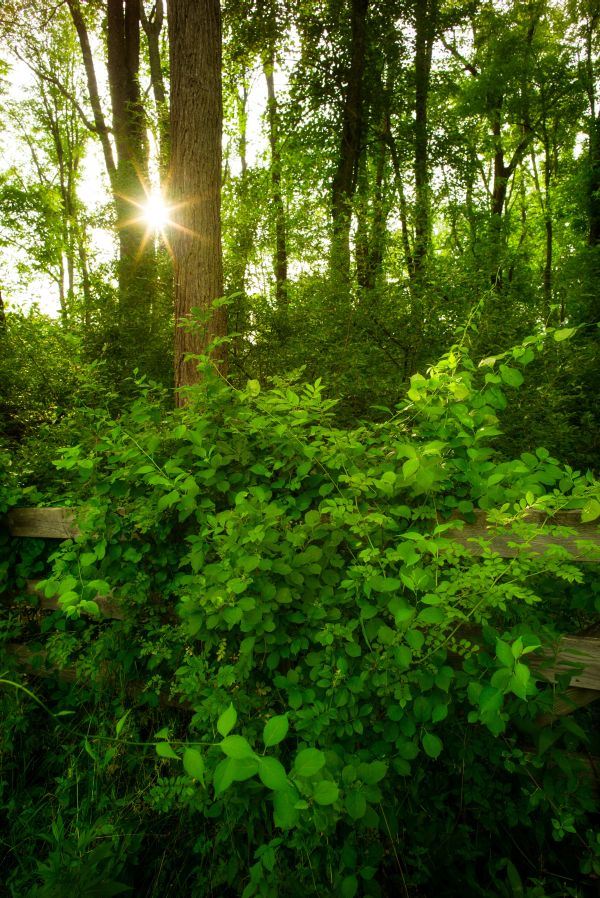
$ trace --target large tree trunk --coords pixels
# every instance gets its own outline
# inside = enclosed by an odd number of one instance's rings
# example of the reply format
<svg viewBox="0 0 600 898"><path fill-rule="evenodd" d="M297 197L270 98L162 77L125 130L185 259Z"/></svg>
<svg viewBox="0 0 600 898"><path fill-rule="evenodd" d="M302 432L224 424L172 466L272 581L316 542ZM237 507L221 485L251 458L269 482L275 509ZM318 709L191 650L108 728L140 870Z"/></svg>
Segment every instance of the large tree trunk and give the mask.
<svg viewBox="0 0 600 898"><path fill-rule="evenodd" d="M365 68L367 17L369 0L351 0L351 55L346 88L342 120L342 130L338 162L332 185L332 222L331 269L334 279L346 283L350 281L350 241L351 207L356 185L360 155L363 124L363 77Z"/></svg>
<svg viewBox="0 0 600 898"><path fill-rule="evenodd" d="M281 186L281 158L278 133L278 114L277 101L274 85L274 71L275 55L272 47L264 61L264 72L266 81L268 101L267 107L269 127L269 138L271 154L271 177L272 199L275 222L275 244L274 267L276 283L276 301L279 311L283 310L287 304L287 279L288 265L285 210Z"/></svg>
<svg viewBox="0 0 600 898"><path fill-rule="evenodd" d="M225 336L227 331L226 308L213 309L212 304L223 292L220 203L221 181L222 103L221 78L221 24L219 0L169 0L169 37L171 80L171 164L170 179L173 227L171 240L174 261L175 335L175 388L198 383L199 374L196 362L185 358L187 353L202 354L214 339ZM206 314L206 324L202 332L180 326L190 316L194 308ZM225 371L225 345L221 344L215 355L221 371ZM180 404L184 399L179 391L177 400Z"/></svg>

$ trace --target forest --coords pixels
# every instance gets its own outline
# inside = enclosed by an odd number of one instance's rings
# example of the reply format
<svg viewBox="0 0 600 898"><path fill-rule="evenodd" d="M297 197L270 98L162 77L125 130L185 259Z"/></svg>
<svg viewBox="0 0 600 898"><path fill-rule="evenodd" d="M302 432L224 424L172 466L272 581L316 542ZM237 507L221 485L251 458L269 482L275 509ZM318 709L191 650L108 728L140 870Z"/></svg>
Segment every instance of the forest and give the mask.
<svg viewBox="0 0 600 898"><path fill-rule="evenodd" d="M15 898L455 898L589 898L600 895L600 139L600 0L0 0L0 896Z"/></svg>

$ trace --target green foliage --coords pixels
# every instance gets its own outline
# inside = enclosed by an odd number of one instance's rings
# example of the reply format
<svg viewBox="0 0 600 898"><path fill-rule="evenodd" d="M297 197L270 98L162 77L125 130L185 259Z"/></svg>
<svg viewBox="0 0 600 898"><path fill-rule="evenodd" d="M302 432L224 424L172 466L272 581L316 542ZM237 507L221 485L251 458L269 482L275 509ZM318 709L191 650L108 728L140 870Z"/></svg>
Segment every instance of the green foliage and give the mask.
<svg viewBox="0 0 600 898"><path fill-rule="evenodd" d="M100 721L47 735L61 756L70 739L83 746L96 767L104 752L125 777L143 758L149 772L137 808L149 827L154 816L178 815L190 841L179 855L198 894L383 896L403 887L444 895L459 878L467 894L497 894L516 861L503 836L506 826L529 851L544 843L556 870L576 845L584 883L594 848L582 848L594 806L572 750L591 743L585 727L566 718L532 745L536 718L553 703L530 659L539 646L593 615L598 583L559 548L539 554L531 544L540 527L527 521L528 511L573 508L593 516L599 496L596 480L562 465L543 448L511 461L499 459L493 446L508 399L544 339L538 336L475 367L462 341L425 375L413 375L405 402L381 425L343 430L333 424L335 401L325 398L322 383L299 385L278 381L268 390L251 380L243 391L230 387L203 361L203 379L183 408L166 413L153 388L141 381L139 397L118 420L98 410L87 433L55 463L80 506L80 536L55 550L41 588L65 610L48 619L44 641L54 663L74 669L87 695L105 703L120 679L123 705L110 723L107 749ZM469 520L481 508L523 547L512 559L494 552L493 533L474 538L475 554L452 536L456 513ZM144 881L132 857L122 877L117 854L112 853L110 881ZM118 601L125 619L102 623L100 611L103 596ZM175 699L189 710L176 713L164 708Z"/></svg>

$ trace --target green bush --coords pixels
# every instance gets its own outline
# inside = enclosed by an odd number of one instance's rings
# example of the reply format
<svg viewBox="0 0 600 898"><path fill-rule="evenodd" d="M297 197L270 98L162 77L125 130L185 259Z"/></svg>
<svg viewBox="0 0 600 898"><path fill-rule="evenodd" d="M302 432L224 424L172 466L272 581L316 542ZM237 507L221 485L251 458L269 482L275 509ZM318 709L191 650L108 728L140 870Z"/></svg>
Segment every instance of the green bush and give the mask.
<svg viewBox="0 0 600 898"><path fill-rule="evenodd" d="M559 547L540 554L530 544L540 527L525 520L527 512L581 508L584 519L599 517L598 485L592 477L562 466L543 449L501 462L492 446L500 434L499 417L542 341L530 337L521 347L475 367L463 346L455 346L427 376L413 375L406 402L384 424L342 431L331 424L335 406L318 383L299 386L278 381L265 391L256 380L236 391L203 360L203 379L182 409L166 412L160 391L142 380L139 397L117 421L99 411L81 443L65 450L56 466L72 480L72 496L81 506L79 537L56 550L42 588L64 608L47 620L43 640L49 661L77 672L76 686L53 687L54 707L76 711L72 718L52 718L44 742L57 759L43 758L42 782L68 758L84 797L91 835L82 849L73 795L58 801L70 864L61 881L52 852L38 867L39 894L59 896L82 872L70 861L93 867L100 819L110 829L110 846L94 866L108 882L131 884L136 893L251 896L455 895L458 887L467 895L582 895L600 873L590 785L574 752L593 743L586 720L561 719L552 729L539 729L536 719L551 708L553 696L530 665L533 652L565 630L584 625L600 607L594 564L585 570ZM514 558L502 559L488 535L477 540L477 554L453 537L454 513L468 520L480 509L522 544ZM13 741L35 754L31 725L13 709ZM117 600L125 620L100 621L101 598ZM138 829L126 863L116 833L127 833L134 818ZM159 829L169 861L153 863ZM110 782L111 802L97 796Z"/></svg>

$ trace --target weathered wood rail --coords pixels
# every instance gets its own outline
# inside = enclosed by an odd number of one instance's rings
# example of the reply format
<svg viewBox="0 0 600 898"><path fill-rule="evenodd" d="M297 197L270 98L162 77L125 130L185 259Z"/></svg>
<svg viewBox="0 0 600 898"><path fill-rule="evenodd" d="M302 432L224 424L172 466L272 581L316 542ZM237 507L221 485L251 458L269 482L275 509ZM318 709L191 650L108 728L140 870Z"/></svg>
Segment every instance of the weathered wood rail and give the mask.
<svg viewBox="0 0 600 898"><path fill-rule="evenodd" d="M503 557L516 557L522 549L542 554L558 547L579 563L600 563L600 529L596 523L582 523L578 511L565 511L550 518L540 513L529 513L526 522L538 525L538 530L526 538L510 533L502 533L498 527L489 523L484 512L477 512L473 523L462 523L445 534L476 556L490 549ZM560 675L573 671L568 688L556 694L552 713L539 720L540 725L549 723L554 717L567 714L600 698L600 624L582 634L563 636L558 646L546 647L531 659L539 674L552 685ZM12 536L17 537L65 540L79 536L74 510L69 508L14 508L7 514L6 523ZM8 649L29 672L40 675L53 673L45 664L45 653L30 651L27 646L15 644ZM123 619L127 613L116 598L109 596L95 599L104 618ZM27 592L37 599L36 609L53 611L61 609L58 600L47 597L37 589L36 581L27 581ZM69 679L69 670L59 673ZM569 528L569 533L554 528Z"/></svg>

